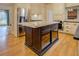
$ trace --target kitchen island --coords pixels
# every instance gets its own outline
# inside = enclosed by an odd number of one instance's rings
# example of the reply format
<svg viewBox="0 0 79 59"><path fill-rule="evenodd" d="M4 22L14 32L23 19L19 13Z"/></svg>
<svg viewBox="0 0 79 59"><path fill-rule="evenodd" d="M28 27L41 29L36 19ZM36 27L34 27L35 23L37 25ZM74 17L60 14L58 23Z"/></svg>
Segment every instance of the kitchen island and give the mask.
<svg viewBox="0 0 79 59"><path fill-rule="evenodd" d="M28 22L20 23L18 24L24 26L25 30L25 45L32 49L33 51L39 55L43 55L54 43L58 40L58 22L54 22L44 21L39 21L35 22Z"/></svg>

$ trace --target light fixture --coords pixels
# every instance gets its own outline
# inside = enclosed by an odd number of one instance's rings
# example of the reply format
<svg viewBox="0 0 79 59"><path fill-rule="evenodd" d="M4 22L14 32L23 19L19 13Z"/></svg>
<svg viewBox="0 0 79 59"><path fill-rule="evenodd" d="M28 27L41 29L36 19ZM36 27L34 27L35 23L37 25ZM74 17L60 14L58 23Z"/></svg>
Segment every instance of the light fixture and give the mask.
<svg viewBox="0 0 79 59"><path fill-rule="evenodd" d="M35 17L37 17L37 14L32 15Z"/></svg>

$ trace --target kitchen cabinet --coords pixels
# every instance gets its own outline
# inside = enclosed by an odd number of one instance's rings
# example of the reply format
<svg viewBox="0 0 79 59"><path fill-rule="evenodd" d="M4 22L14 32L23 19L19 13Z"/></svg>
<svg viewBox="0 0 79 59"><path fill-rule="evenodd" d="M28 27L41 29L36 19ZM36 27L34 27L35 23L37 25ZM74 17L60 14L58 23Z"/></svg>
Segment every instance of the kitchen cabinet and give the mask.
<svg viewBox="0 0 79 59"><path fill-rule="evenodd" d="M53 44L58 40L58 24L52 24L48 25L36 28L29 27L25 26L25 45L32 49L33 51L39 55L43 55L52 45Z"/></svg>
<svg viewBox="0 0 79 59"><path fill-rule="evenodd" d="M22 23L18 23L23 26L24 26L25 34L25 45L32 49L33 51L39 55L43 55L55 42L57 42L59 38L58 37L58 26L59 22L55 22L43 21L37 22L39 21L35 22L30 22Z"/></svg>
<svg viewBox="0 0 79 59"><path fill-rule="evenodd" d="M79 24L78 22L63 22L63 32L66 33L74 35L75 32L77 27Z"/></svg>

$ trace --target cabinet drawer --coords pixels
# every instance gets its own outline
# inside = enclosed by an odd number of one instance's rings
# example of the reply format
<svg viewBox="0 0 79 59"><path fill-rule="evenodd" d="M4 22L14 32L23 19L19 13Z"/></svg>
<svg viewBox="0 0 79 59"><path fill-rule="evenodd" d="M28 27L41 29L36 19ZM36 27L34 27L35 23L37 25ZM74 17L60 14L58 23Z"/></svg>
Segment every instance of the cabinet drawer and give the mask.
<svg viewBox="0 0 79 59"><path fill-rule="evenodd" d="M31 33L32 32L32 28L28 28L28 26L25 31L28 31L26 32Z"/></svg>
<svg viewBox="0 0 79 59"><path fill-rule="evenodd" d="M79 24L79 23L74 23L70 22L68 23L67 22L63 23L64 25L64 30L63 31L67 33L75 35L74 34L75 32L77 27Z"/></svg>
<svg viewBox="0 0 79 59"><path fill-rule="evenodd" d="M71 29L72 27L68 25L64 26L65 29Z"/></svg>
<svg viewBox="0 0 79 59"><path fill-rule="evenodd" d="M42 39L42 49L45 48L49 43L50 45L50 33L46 33L48 34L43 35L41 39Z"/></svg>
<svg viewBox="0 0 79 59"><path fill-rule="evenodd" d="M72 31L71 31L67 29L63 31L66 33L72 34Z"/></svg>
<svg viewBox="0 0 79 59"><path fill-rule="evenodd" d="M56 25L51 25L51 30L54 31L52 30L57 30L58 28L58 24L54 24Z"/></svg>
<svg viewBox="0 0 79 59"><path fill-rule="evenodd" d="M64 22L64 25L70 25L70 23L68 22Z"/></svg>
<svg viewBox="0 0 79 59"><path fill-rule="evenodd" d="M40 28L41 33L44 34L50 32L50 26L48 25L49 26L44 26Z"/></svg>

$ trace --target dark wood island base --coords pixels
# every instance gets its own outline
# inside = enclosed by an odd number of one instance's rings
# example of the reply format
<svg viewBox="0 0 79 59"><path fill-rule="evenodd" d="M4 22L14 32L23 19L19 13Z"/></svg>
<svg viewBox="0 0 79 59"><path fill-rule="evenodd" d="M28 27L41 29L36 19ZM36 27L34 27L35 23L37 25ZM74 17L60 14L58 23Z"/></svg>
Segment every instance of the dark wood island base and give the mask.
<svg viewBox="0 0 79 59"><path fill-rule="evenodd" d="M35 28L24 26L25 28L25 45L32 49L34 52L40 56L44 54L58 39L58 23L56 23L54 24L48 25L40 27Z"/></svg>

